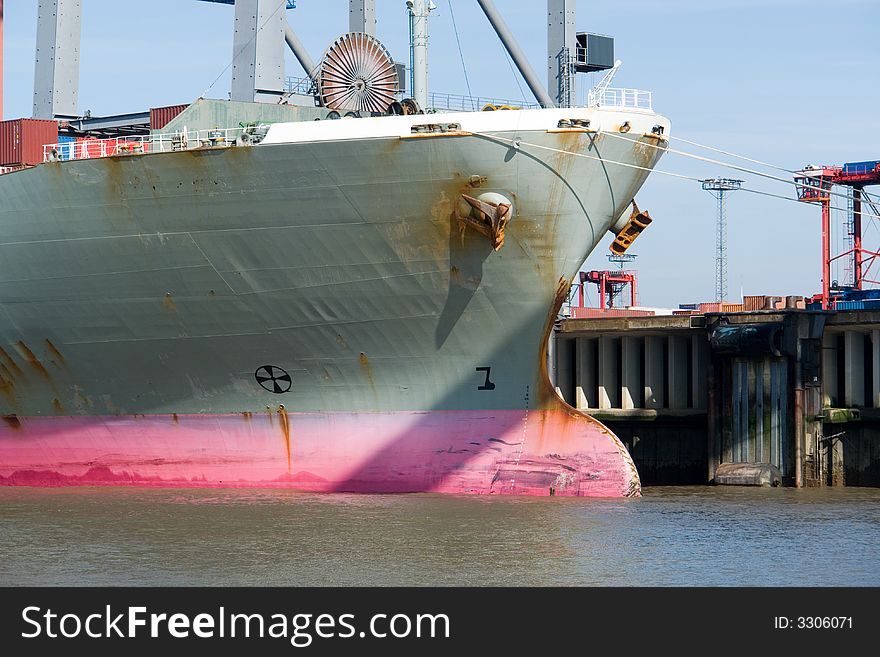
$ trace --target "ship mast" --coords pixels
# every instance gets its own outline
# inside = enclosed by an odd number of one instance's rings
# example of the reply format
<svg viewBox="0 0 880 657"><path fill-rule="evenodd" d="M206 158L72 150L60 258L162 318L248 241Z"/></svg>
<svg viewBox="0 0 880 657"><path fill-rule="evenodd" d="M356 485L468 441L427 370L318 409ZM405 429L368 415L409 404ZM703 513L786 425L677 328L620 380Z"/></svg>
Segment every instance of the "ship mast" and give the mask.
<svg viewBox="0 0 880 657"><path fill-rule="evenodd" d="M407 0L406 4L409 10L412 28L412 39L411 43L412 53L413 88L413 97L420 108L425 108L428 104L428 21L429 13L437 7L429 0Z"/></svg>

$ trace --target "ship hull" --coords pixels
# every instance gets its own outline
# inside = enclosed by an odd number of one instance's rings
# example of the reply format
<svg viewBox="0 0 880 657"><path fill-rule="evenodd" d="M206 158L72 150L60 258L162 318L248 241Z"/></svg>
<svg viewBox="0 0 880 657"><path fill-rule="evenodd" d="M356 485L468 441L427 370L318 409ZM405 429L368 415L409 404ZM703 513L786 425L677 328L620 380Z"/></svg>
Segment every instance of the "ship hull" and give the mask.
<svg viewBox="0 0 880 657"><path fill-rule="evenodd" d="M638 494L638 476L624 447L603 425L567 406L556 396L546 376L547 340L557 311L578 268L634 196L660 154L649 131L660 117L573 110L455 114L463 129L457 134L411 134L409 124L425 117L397 117L279 125L262 145L56 163L0 177L0 416L0 479L11 484L136 483L150 485L269 485L311 490L412 491L601 495ZM463 196L500 195L512 204L502 248L457 220ZM561 118L588 115L598 130L555 130ZM629 132L610 137L597 128L612 130L627 121Z"/></svg>
<svg viewBox="0 0 880 657"><path fill-rule="evenodd" d="M288 488L303 491L377 493L424 492L475 494L598 496L618 497L634 494L634 474L609 431L587 418L561 410L553 411L458 411L328 414L265 413L261 414L79 418L27 418L10 430L21 432L21 440L0 442L4 474L0 476L0 485L54 486L123 485L174 487L247 487Z"/></svg>

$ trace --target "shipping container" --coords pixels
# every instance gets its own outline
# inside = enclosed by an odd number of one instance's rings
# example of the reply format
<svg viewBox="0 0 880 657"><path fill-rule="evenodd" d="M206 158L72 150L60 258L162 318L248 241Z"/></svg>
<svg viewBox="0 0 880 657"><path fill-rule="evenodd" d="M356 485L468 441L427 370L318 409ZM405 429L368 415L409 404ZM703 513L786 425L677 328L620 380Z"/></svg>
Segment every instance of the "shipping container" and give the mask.
<svg viewBox="0 0 880 657"><path fill-rule="evenodd" d="M721 303L721 312L730 313L743 311L743 304L741 303L737 304L733 303Z"/></svg>
<svg viewBox="0 0 880 657"><path fill-rule="evenodd" d="M871 173L880 166L880 161L862 161L864 162L846 163L843 167L843 173L848 175L859 174L864 174Z"/></svg>
<svg viewBox="0 0 880 657"><path fill-rule="evenodd" d="M683 309L679 310L673 310L672 315L677 316L685 316L698 314L698 311L695 309Z"/></svg>
<svg viewBox="0 0 880 657"><path fill-rule="evenodd" d="M17 120L0 121L0 166L25 165L35 165L44 162L43 146L56 143L58 136L58 123L53 120L27 119L15 119Z"/></svg>
<svg viewBox="0 0 880 657"><path fill-rule="evenodd" d="M166 107L150 109L150 130L159 130L163 128L190 105L185 104L183 105L175 105Z"/></svg>
<svg viewBox="0 0 880 657"><path fill-rule="evenodd" d="M102 157L109 155L105 141L95 138L79 138L76 142L76 150L75 159L84 159Z"/></svg>
<svg viewBox="0 0 880 657"><path fill-rule="evenodd" d="M843 296L844 300L850 301L853 300L857 300L880 299L880 289L870 289L864 290L855 289L844 291Z"/></svg>
<svg viewBox="0 0 880 657"><path fill-rule="evenodd" d="M79 138L75 144L74 159L83 159L96 158L147 152L149 148L149 143L134 139L109 139Z"/></svg>
<svg viewBox="0 0 880 657"><path fill-rule="evenodd" d="M572 307L572 313L571 317L577 319L586 319L612 317L643 317L656 315L653 311L622 309L608 309L594 308Z"/></svg>
<svg viewBox="0 0 880 657"><path fill-rule="evenodd" d="M698 309L701 313L712 312L720 312L722 303L712 302L698 304L700 305Z"/></svg>
<svg viewBox="0 0 880 657"><path fill-rule="evenodd" d="M58 137L58 158L64 161L75 159L76 141L76 137L72 136L60 135Z"/></svg>
<svg viewBox="0 0 880 657"><path fill-rule="evenodd" d="M840 301L836 303L835 309L840 311L863 310L865 309L865 303L862 301Z"/></svg>
<svg viewBox="0 0 880 657"><path fill-rule="evenodd" d="M749 311L763 310L765 305L766 299L765 295L747 295L743 297L743 309Z"/></svg>
<svg viewBox="0 0 880 657"><path fill-rule="evenodd" d="M679 309L684 310L697 310L699 306L700 305L695 303L693 304L679 304Z"/></svg>

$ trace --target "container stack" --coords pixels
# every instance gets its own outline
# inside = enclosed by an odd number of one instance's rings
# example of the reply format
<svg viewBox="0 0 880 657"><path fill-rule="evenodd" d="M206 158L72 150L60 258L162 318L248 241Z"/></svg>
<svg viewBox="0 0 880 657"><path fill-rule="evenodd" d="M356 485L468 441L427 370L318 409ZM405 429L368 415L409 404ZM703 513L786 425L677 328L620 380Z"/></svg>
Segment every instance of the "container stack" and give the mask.
<svg viewBox="0 0 880 657"><path fill-rule="evenodd" d="M189 106L187 103L182 105L176 105L159 108L150 108L150 129L153 131L160 130L163 128Z"/></svg>
<svg viewBox="0 0 880 657"><path fill-rule="evenodd" d="M0 121L0 167L9 167L13 168L36 165L44 161L44 145L57 143L58 137L58 123L53 120L29 119L17 119L15 120Z"/></svg>
<svg viewBox="0 0 880 657"><path fill-rule="evenodd" d="M571 307L571 317L574 319L590 319L610 317L635 317L654 316L656 312L645 310L637 310L622 308L621 309L613 308L604 309L600 308Z"/></svg>

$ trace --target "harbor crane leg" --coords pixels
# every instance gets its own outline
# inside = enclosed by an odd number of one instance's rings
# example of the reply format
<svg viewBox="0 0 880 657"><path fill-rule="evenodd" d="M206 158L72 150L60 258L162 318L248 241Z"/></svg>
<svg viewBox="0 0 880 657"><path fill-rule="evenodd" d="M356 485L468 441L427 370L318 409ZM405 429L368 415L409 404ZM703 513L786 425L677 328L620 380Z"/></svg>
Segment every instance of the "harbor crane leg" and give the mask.
<svg viewBox="0 0 880 657"><path fill-rule="evenodd" d="M350 0L350 13L349 32L363 32L375 37L376 33L376 17L375 0Z"/></svg>
<svg viewBox="0 0 880 657"><path fill-rule="evenodd" d="M862 225L862 190L858 187L853 187L852 191L853 205L853 282L855 289L862 289L863 281Z"/></svg>
<svg viewBox="0 0 880 657"><path fill-rule="evenodd" d="M830 245L829 241L830 233L830 199L826 199L821 202L822 216L822 257L823 264L822 271L822 309L830 309Z"/></svg>
<svg viewBox="0 0 880 657"><path fill-rule="evenodd" d="M233 46L233 65L231 91L231 99L235 101L255 102L278 102L284 91L285 76L284 71L285 12L287 0L237 0L235 4L235 16Z"/></svg>
<svg viewBox="0 0 880 657"><path fill-rule="evenodd" d="M480 6L517 68L520 72L536 99L542 107L547 108L557 107L555 103L541 83L500 14L491 0L477 0Z"/></svg>
<svg viewBox="0 0 880 657"><path fill-rule="evenodd" d="M577 45L576 34L576 0L547 0L548 26L548 46L547 54L548 88L549 94L561 108L573 105L577 96L575 85L576 79L571 66L571 60L575 57Z"/></svg>
<svg viewBox="0 0 880 657"><path fill-rule="evenodd" d="M309 78L314 79L317 74L317 66L294 31L289 24L285 20L284 29L284 37L287 44L303 68Z"/></svg>
<svg viewBox="0 0 880 657"><path fill-rule="evenodd" d="M40 119L77 118L80 53L82 0L39 0L36 51L33 116Z"/></svg>

